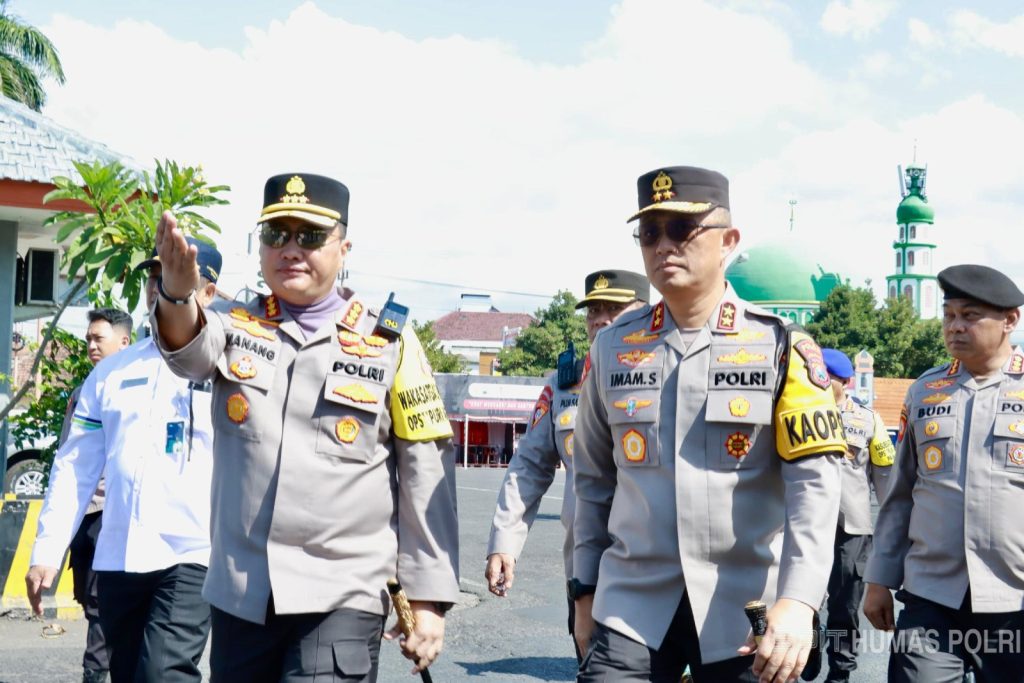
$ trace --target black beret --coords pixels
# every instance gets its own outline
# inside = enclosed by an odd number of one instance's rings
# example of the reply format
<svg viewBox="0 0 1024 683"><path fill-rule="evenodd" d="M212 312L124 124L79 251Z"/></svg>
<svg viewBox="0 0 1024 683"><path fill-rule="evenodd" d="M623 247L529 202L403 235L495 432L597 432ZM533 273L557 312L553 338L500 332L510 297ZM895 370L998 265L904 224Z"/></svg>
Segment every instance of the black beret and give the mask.
<svg viewBox="0 0 1024 683"><path fill-rule="evenodd" d="M939 272L937 277L945 299L972 299L999 309L1012 309L1024 305L1024 294L1011 279L1001 272L987 266L974 264L963 264L949 267Z"/></svg>
<svg viewBox="0 0 1024 683"><path fill-rule="evenodd" d="M650 297L650 284L646 276L634 272L622 270L604 270L589 274L585 279L585 297L577 303L576 308L583 308L596 301L605 301L617 303L628 303L638 300L649 303Z"/></svg>
<svg viewBox="0 0 1024 683"><path fill-rule="evenodd" d="M332 227L336 221L348 225L349 190L345 185L331 178L312 174L301 173L288 173L272 176L265 183L263 208L258 222L264 222L278 217L293 216L324 227Z"/></svg>
<svg viewBox="0 0 1024 683"><path fill-rule="evenodd" d="M728 179L716 171L696 167L680 166L658 168L637 178L639 210L626 221L632 222L646 212L654 210L663 210L689 214L698 214L705 213L717 207L729 209Z"/></svg>

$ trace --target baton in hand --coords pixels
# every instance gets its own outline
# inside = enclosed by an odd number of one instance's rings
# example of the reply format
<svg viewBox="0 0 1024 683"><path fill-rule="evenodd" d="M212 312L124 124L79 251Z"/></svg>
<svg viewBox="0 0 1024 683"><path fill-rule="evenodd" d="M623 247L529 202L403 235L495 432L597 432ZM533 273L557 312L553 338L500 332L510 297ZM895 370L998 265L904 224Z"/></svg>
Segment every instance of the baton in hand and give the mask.
<svg viewBox="0 0 1024 683"><path fill-rule="evenodd" d="M415 626L415 617L413 613L407 597L400 583L397 579L389 579L387 582L387 587L397 615L399 629L407 639L412 633ZM433 683L432 678L429 672L425 667L420 670L421 680L425 683Z"/></svg>

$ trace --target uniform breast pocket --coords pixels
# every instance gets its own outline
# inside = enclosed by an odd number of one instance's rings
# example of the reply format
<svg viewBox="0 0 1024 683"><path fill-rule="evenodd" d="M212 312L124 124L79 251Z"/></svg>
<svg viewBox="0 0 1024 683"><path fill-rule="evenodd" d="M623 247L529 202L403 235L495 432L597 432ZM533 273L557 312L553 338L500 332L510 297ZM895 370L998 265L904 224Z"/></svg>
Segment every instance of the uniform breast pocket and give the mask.
<svg viewBox="0 0 1024 683"><path fill-rule="evenodd" d="M751 391L741 392L726 390L710 390L708 394L705 418L706 442L705 447L707 467L718 470L737 470L761 468L768 466L773 448L758 447L766 437L771 441L769 434L762 436L765 427L771 423L772 413L772 394L767 391Z"/></svg>
<svg viewBox="0 0 1024 683"><path fill-rule="evenodd" d="M994 445L993 450L993 467L998 470L1002 470L1010 474L1019 475L1024 475L1024 415L1018 414L996 414L993 436Z"/></svg>
<svg viewBox="0 0 1024 683"><path fill-rule="evenodd" d="M648 390L632 392L614 392L610 399L609 423L611 428L614 448L613 453L617 465L624 468L641 467L656 467L660 462L659 451L658 422L660 403L660 392Z"/></svg>
<svg viewBox="0 0 1024 683"><path fill-rule="evenodd" d="M261 439L260 421L253 416L261 414L266 397L264 392L234 380L223 367L218 366L224 377L216 380L217 388L211 403L212 422L216 433L255 442Z"/></svg>
<svg viewBox="0 0 1024 683"><path fill-rule="evenodd" d="M386 397L386 387L371 381L359 381L344 373L330 373L326 379L322 399L318 404L316 417L318 428L316 443L316 452L323 455L361 462L370 462L374 456L378 440L378 428Z"/></svg>
<svg viewBox="0 0 1024 683"><path fill-rule="evenodd" d="M956 457L954 450L956 427L956 418L950 415L920 418L914 422L914 433L917 446L918 468L920 474L927 476L941 475L955 471L954 464Z"/></svg>

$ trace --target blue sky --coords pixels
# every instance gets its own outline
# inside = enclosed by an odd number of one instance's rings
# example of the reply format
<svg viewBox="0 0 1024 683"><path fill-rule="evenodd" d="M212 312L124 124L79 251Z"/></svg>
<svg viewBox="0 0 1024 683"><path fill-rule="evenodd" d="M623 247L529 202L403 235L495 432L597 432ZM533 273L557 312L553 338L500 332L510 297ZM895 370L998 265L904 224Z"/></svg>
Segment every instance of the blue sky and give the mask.
<svg viewBox="0 0 1024 683"><path fill-rule="evenodd" d="M225 258L229 283L251 285L255 270L241 246L258 206L263 178L275 172L304 170L338 176L353 189L353 282L372 299L395 289L428 318L454 307L459 289L411 281L454 282L468 289L492 289L502 310L534 310L543 300L501 293L579 291L585 273L603 267L643 268L623 220L635 202L635 177L658 164L695 164L720 169L732 180L734 214L744 233L742 248L786 237L789 196L798 198L796 248L858 284L869 278L878 287L891 269L897 165L909 162L916 140L919 160L929 164L929 185L942 244L937 266L972 258L1024 276L1023 260L1005 241L1022 211L1024 96L1019 85L1024 49L1024 8L1001 2L838 0L819 2L656 0L475 1L153 2L13 1L9 9L48 32L66 61L68 85L55 89L44 114L137 160L169 157L206 166L212 179L232 185L232 206L217 215L236 250Z"/></svg>

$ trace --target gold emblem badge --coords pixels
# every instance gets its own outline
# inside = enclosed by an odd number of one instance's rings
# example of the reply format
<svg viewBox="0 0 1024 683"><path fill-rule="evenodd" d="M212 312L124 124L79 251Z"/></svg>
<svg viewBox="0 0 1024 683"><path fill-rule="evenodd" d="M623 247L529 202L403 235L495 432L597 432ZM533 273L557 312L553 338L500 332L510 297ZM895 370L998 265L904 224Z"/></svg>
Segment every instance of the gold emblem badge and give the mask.
<svg viewBox="0 0 1024 683"><path fill-rule="evenodd" d="M943 457L941 449L935 446L929 446L924 453L924 459L926 468L931 471L937 470L942 467Z"/></svg>
<svg viewBox="0 0 1024 683"><path fill-rule="evenodd" d="M1015 352L1011 357L1009 361L1008 372L1011 374L1020 374L1024 373L1024 355Z"/></svg>
<svg viewBox="0 0 1024 683"><path fill-rule="evenodd" d="M334 394L348 399L358 403L373 404L379 402L376 396L362 385L353 383L348 385L334 388L332 392Z"/></svg>
<svg viewBox="0 0 1024 683"><path fill-rule="evenodd" d="M242 393L234 393L227 398L226 405L226 412L229 419L236 424L241 424L246 420L249 410L249 403Z"/></svg>
<svg viewBox="0 0 1024 683"><path fill-rule="evenodd" d="M752 445L749 436L742 432L735 432L727 437L725 444L726 450L729 455L738 459L744 457L749 451Z"/></svg>
<svg viewBox="0 0 1024 683"><path fill-rule="evenodd" d="M310 201L305 195L306 186L301 177L296 175L289 179L285 188L287 194L280 199L282 203L304 204Z"/></svg>
<svg viewBox="0 0 1024 683"><path fill-rule="evenodd" d="M931 405L942 403L950 399L952 395L943 393L936 393L925 397L922 399L922 403L926 404Z"/></svg>
<svg viewBox="0 0 1024 683"><path fill-rule="evenodd" d="M1020 390L1018 391L1008 392L1002 396L1005 399L1013 399L1024 400L1024 390Z"/></svg>
<svg viewBox="0 0 1024 683"><path fill-rule="evenodd" d="M621 441L624 454L627 460L631 462L641 462L645 460L647 444L644 436L634 429L629 429L623 436Z"/></svg>
<svg viewBox="0 0 1024 683"><path fill-rule="evenodd" d="M1024 466L1024 445L1018 444L1010 444L1008 448L1008 462L1016 466Z"/></svg>
<svg viewBox="0 0 1024 683"><path fill-rule="evenodd" d="M719 312L719 317L717 323L717 328L721 330L732 330L735 325L736 308L734 304L730 302L726 302L721 305Z"/></svg>
<svg viewBox="0 0 1024 683"><path fill-rule="evenodd" d="M1011 423L1008 428L1013 432L1024 436L1024 421L1018 419L1018 421Z"/></svg>
<svg viewBox="0 0 1024 683"><path fill-rule="evenodd" d="M276 334L264 328L266 326L273 328L277 327L278 323L262 319L250 313L242 307L235 307L229 312L229 316L232 320L232 326L242 330L253 336L273 341L277 339Z"/></svg>
<svg viewBox="0 0 1024 683"><path fill-rule="evenodd" d="M649 406L652 404L652 400L642 400L631 396L624 400L616 401L613 403L613 407L623 410L627 416L632 417L636 415L639 410Z"/></svg>
<svg viewBox="0 0 1024 683"><path fill-rule="evenodd" d="M244 356L240 359L230 364L229 369L233 375L240 379L249 379L256 376L257 372L255 366L253 365L251 356Z"/></svg>
<svg viewBox="0 0 1024 683"><path fill-rule="evenodd" d="M932 390L938 390L946 388L955 384L955 380L949 379L941 379L925 383L925 387Z"/></svg>
<svg viewBox="0 0 1024 683"><path fill-rule="evenodd" d="M572 414L570 410L565 410L559 417L559 424L564 427L569 425L572 421Z"/></svg>
<svg viewBox="0 0 1024 683"><path fill-rule="evenodd" d="M654 179L652 183L652 188L653 192L652 199L655 202L661 202L672 198L676 194L672 191L673 181L664 171L660 171Z"/></svg>
<svg viewBox="0 0 1024 683"><path fill-rule="evenodd" d="M928 436L932 436L936 435L939 431L939 426L938 422L934 421L929 421L924 428L924 433Z"/></svg>
<svg viewBox="0 0 1024 683"><path fill-rule="evenodd" d="M768 358L763 354L752 354L743 348L732 354L727 354L716 357L718 362L727 363L737 365L743 365L755 362L765 361Z"/></svg>
<svg viewBox="0 0 1024 683"><path fill-rule="evenodd" d="M729 402L729 408L730 414L736 417L744 417L749 413L750 405L749 401L744 396L738 396Z"/></svg>
<svg viewBox="0 0 1024 683"><path fill-rule="evenodd" d="M574 442L574 432L570 432L564 439L564 448L567 456L571 457L573 456Z"/></svg>
<svg viewBox="0 0 1024 683"><path fill-rule="evenodd" d="M357 420L350 416L346 416L337 422L335 426L335 432L336 436L341 443L351 444L356 438L360 430L360 426Z"/></svg>
<svg viewBox="0 0 1024 683"><path fill-rule="evenodd" d="M354 355L360 358L373 357L380 357L382 354L381 347L386 346L387 342L384 338L374 335L366 337L354 332L343 330L338 333L338 338L343 352L350 355Z"/></svg>
<svg viewBox="0 0 1024 683"><path fill-rule="evenodd" d="M607 289L610 284L608 279L602 274L594 281L593 288L594 290Z"/></svg>
<svg viewBox="0 0 1024 683"><path fill-rule="evenodd" d="M655 356L654 352L647 352L637 349L630 350L632 351L617 354L617 358L620 364L633 368L635 368L652 360Z"/></svg>
<svg viewBox="0 0 1024 683"><path fill-rule="evenodd" d="M622 338L623 342L629 344L646 344L654 341L658 339L660 335L654 334L648 334L646 329L639 329L627 335Z"/></svg>

